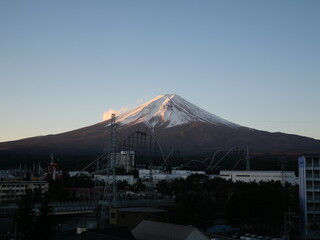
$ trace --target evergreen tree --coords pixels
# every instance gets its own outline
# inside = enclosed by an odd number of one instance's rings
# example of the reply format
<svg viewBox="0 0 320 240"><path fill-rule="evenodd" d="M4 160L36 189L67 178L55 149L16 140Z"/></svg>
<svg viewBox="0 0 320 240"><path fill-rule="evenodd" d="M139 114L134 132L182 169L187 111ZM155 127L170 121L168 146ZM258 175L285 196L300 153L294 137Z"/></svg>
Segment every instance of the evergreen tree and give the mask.
<svg viewBox="0 0 320 240"><path fill-rule="evenodd" d="M52 215L53 207L49 205L48 198L44 197L41 202L39 207L38 208L38 214L36 218L35 225L34 223L33 235L32 239L39 240L45 239L49 239L53 232L53 226Z"/></svg>
<svg viewBox="0 0 320 240"><path fill-rule="evenodd" d="M31 239L30 237L34 224L34 218L35 216L33 208L34 207L33 194L31 190L30 189L26 189L26 193L25 195L21 197L21 199L19 203L19 207L16 214L16 219L15 219L17 226L17 230L20 236L21 233L22 239Z"/></svg>

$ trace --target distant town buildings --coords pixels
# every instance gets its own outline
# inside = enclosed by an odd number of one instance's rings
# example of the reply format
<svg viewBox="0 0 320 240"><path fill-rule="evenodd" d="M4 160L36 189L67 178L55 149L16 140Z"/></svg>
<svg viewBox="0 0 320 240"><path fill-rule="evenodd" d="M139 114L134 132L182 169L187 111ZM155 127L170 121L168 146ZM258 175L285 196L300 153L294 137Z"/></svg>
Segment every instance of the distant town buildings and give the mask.
<svg viewBox="0 0 320 240"><path fill-rule="evenodd" d="M245 182L257 182L264 181L262 182L273 181L279 181L284 184L285 183L289 183L296 186L297 182L296 177L294 171L256 171L234 170L221 170L220 173L220 177L226 180L231 180L234 182L238 181Z"/></svg>
<svg viewBox="0 0 320 240"><path fill-rule="evenodd" d="M220 177L226 180L231 180L234 182L238 181L245 182L257 182L264 181L262 182L273 181L279 181L284 184L287 183L294 185L298 185L298 181L294 171L257 171L235 170L221 170L219 175L210 175L211 178ZM207 175L204 171L178 170L174 170L167 172L157 169L152 169L152 178L153 184L157 184L160 181L172 181L179 178L184 179L193 174L200 174ZM137 180L133 175L116 175L117 181L127 181L130 185L134 184ZM138 169L139 177L142 181L146 182L150 180L150 169ZM94 181L110 181L106 175L94 175Z"/></svg>
<svg viewBox="0 0 320 240"><path fill-rule="evenodd" d="M152 171L153 183L155 184L162 180L169 181L173 181L174 179L178 179L180 178L185 179L189 176L193 174L205 174L205 172L204 171L200 171L182 170L173 170L170 172L164 172L160 170L156 169L155 169L153 170ZM140 179L145 180L149 179L150 175L150 170L148 169L139 169L139 178L142 178Z"/></svg>
<svg viewBox="0 0 320 240"><path fill-rule="evenodd" d="M300 205L302 224L302 231L304 239L320 239L320 153L304 153L299 156L298 160L299 168L299 195Z"/></svg>
<svg viewBox="0 0 320 240"><path fill-rule="evenodd" d="M133 176L134 175L116 175L116 180L119 181L125 181L129 183L127 184L131 184L131 185L135 183L136 181ZM109 177L105 175L94 175L94 181L104 181L110 184L111 182L112 184L112 179Z"/></svg>
<svg viewBox="0 0 320 240"><path fill-rule="evenodd" d="M19 201L23 195L25 195L27 190L31 190L34 194L38 194L41 198L49 189L49 183L43 179L45 179L43 172L39 171L40 170L40 165L36 166L35 167L35 163L32 169L26 167L22 168L20 164L19 169L5 170L0 170L0 204L4 203L11 203Z"/></svg>

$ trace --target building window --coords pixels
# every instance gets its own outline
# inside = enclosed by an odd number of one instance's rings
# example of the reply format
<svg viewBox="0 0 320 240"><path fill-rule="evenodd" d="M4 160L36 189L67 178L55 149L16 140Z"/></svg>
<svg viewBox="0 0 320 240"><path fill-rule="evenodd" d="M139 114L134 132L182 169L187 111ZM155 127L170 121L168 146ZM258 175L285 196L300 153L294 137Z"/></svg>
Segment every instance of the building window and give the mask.
<svg viewBox="0 0 320 240"><path fill-rule="evenodd" d="M312 181L307 181L307 189L309 189L313 188L313 186Z"/></svg>
<svg viewBox="0 0 320 240"><path fill-rule="evenodd" d="M310 225L310 230L316 231L314 230L319 230L319 225L315 223L314 223Z"/></svg>
<svg viewBox="0 0 320 240"><path fill-rule="evenodd" d="M312 167L312 159L311 158L307 158L306 161L306 167Z"/></svg>
<svg viewBox="0 0 320 240"><path fill-rule="evenodd" d="M314 195L314 199L316 200L320 200L320 192L315 192Z"/></svg>
<svg viewBox="0 0 320 240"><path fill-rule="evenodd" d="M312 170L307 170L306 173L306 177L308 178L312 178L313 177L312 174Z"/></svg>
<svg viewBox="0 0 320 240"><path fill-rule="evenodd" d="M315 220L318 224L320 221L320 215L316 214L318 215L315 215Z"/></svg>

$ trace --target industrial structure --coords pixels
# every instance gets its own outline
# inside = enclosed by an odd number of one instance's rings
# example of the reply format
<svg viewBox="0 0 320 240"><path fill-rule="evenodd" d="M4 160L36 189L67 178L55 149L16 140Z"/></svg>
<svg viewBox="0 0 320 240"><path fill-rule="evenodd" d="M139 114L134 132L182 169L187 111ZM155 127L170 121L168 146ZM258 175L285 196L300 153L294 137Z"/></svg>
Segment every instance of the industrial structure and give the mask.
<svg viewBox="0 0 320 240"><path fill-rule="evenodd" d="M299 193L300 207L302 223L302 231L304 239L320 239L320 153L304 153L299 156L298 160L299 168Z"/></svg>
<svg viewBox="0 0 320 240"><path fill-rule="evenodd" d="M107 181L104 181L104 189L103 198L100 217L100 222L99 226L101 229L106 227L107 211L109 207L117 208L117 190L116 167L116 135L115 114L112 114L110 128L110 138L108 155L107 159L105 172Z"/></svg>

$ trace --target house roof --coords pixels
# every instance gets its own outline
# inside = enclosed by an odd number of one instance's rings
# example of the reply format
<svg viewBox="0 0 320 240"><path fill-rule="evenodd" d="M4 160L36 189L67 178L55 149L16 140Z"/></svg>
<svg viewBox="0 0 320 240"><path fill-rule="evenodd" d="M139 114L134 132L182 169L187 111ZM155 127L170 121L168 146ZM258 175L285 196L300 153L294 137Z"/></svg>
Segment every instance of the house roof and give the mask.
<svg viewBox="0 0 320 240"><path fill-rule="evenodd" d="M109 236L101 233L93 232L85 232L81 234L76 234L76 233L71 236L72 237L67 238L67 240L104 240L108 239L113 240L123 240L124 238L113 236Z"/></svg>
<svg viewBox="0 0 320 240"><path fill-rule="evenodd" d="M196 229L195 227L190 225L188 226L173 224L159 222L144 220L142 222L135 227L132 231L132 232L134 236L137 240L161 240L165 239L168 240L182 240L186 239L191 232Z"/></svg>
<svg viewBox="0 0 320 240"><path fill-rule="evenodd" d="M300 154L306 157L320 157L320 152L304 152L306 153L302 153Z"/></svg>

